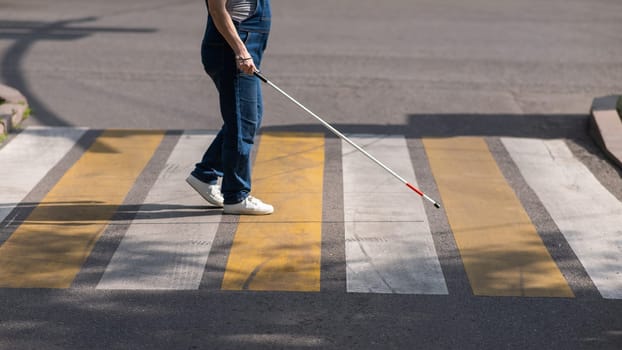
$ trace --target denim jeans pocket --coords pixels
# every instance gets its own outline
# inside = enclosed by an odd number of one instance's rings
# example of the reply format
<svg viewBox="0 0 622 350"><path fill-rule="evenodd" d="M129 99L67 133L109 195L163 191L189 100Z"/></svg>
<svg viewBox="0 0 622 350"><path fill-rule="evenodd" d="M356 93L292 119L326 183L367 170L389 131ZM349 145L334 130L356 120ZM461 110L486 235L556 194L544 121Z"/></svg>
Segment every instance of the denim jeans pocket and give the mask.
<svg viewBox="0 0 622 350"><path fill-rule="evenodd" d="M250 38L251 34L250 32L246 31L239 30L238 33L239 36L241 40L244 44L246 44Z"/></svg>

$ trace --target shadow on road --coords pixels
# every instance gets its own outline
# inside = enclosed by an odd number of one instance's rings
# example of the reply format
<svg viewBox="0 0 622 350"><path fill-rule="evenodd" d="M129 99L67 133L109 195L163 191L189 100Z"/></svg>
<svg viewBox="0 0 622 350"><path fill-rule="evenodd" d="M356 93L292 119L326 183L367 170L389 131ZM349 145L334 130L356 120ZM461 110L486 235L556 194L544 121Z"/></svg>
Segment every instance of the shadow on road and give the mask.
<svg viewBox="0 0 622 350"><path fill-rule="evenodd" d="M594 142L589 133L589 116L578 114L552 114L548 115L530 114L523 115L519 114L411 114L407 116L407 121L405 125L359 124L332 124L335 128L345 134L403 135L408 139L453 137L464 136L487 137L514 137L544 139L563 139L567 141L571 149L575 153L581 149L610 165L617 176L622 178L622 170L615 166ZM336 137L320 124L299 124L295 125L267 126L262 128L262 132L273 132L284 131L308 133L324 133L329 137ZM622 199L622 191L617 191L615 195Z"/></svg>
<svg viewBox="0 0 622 350"><path fill-rule="evenodd" d="M337 129L344 133L361 134L388 134L403 135L409 138L469 136L522 137L549 139L556 138L579 139L585 138L588 124L588 115L531 115L509 114L409 114L405 125L360 124L333 124ZM272 126L263 127L261 131L328 132L321 124L300 124L298 125Z"/></svg>
<svg viewBox="0 0 622 350"><path fill-rule="evenodd" d="M412 348L413 343L423 348L461 349L504 348L617 348L622 340L622 302L598 297L555 298L482 297L458 291L455 282L447 296L399 295L334 292L307 293L277 292L229 292L217 290L167 291L92 290L101 273L97 266L105 266L111 256L103 254L94 258L93 269L84 275L87 287L65 290L0 288L0 309L2 313L0 338L10 337L13 345L23 348L68 348L78 343L84 348L183 349L219 348L265 349L286 347L294 349L319 348ZM462 136L500 137L505 136L568 140L605 159L587 134L587 115L411 115L405 125L367 125L345 124L334 126L346 133L387 134L404 135L409 139ZM121 206L115 220L159 219L206 214L203 207L147 204ZM86 202L60 203L47 203L60 212L67 206L79 206L91 213L90 220L97 220L100 203ZM280 131L327 132L319 125L266 126L264 132ZM448 258L443 264L448 281L462 272L447 265L461 263L459 258ZM112 252L118 245L118 240L111 239L101 251ZM214 244L213 251L231 249L228 244ZM31 211L37 203L22 203L24 211ZM503 251L494 252L499 260L508 259ZM172 247L163 247L162 252L173 257ZM224 266L219 264L205 267L216 271ZM434 227L433 232L438 233L449 228ZM118 236L123 237L123 227L118 227ZM470 252L476 258L481 252ZM136 247L146 251L151 247ZM129 273L134 267L125 266ZM558 233L543 231L545 235ZM122 221L116 226L127 226Z"/></svg>
<svg viewBox="0 0 622 350"><path fill-rule="evenodd" d="M68 122L49 108L36 95L29 85L24 73L23 60L30 49L39 42L46 41L65 41L80 40L97 33L115 33L119 34L130 33L152 33L157 30L153 28L132 28L87 26L83 24L97 21L99 17L85 17L51 22L37 21L0 20L0 40L12 40L13 42L0 60L0 81L20 91L27 99L29 104L35 113L32 117L49 126L69 126Z"/></svg>

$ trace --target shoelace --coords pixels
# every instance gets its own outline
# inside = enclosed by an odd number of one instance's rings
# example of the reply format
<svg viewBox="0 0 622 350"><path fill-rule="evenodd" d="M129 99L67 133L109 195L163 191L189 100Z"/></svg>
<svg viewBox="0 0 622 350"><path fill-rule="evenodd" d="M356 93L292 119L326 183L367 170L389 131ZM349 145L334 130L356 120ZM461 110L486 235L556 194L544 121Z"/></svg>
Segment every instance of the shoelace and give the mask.
<svg viewBox="0 0 622 350"><path fill-rule="evenodd" d="M210 194L214 196L221 196L220 189L216 186L210 186L209 191L210 189Z"/></svg>
<svg viewBox="0 0 622 350"><path fill-rule="evenodd" d="M249 195L247 198L248 202L256 206L258 206L262 204L262 202L258 199Z"/></svg>

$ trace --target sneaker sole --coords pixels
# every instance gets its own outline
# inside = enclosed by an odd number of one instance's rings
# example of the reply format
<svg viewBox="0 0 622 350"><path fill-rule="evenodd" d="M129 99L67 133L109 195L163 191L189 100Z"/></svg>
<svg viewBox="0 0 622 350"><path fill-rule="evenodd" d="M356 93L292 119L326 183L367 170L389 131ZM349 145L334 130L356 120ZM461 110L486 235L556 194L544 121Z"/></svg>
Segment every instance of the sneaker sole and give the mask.
<svg viewBox="0 0 622 350"><path fill-rule="evenodd" d="M244 210L228 209L225 207L223 211L223 214L230 215L267 215L271 214L275 211L273 210L268 212L266 211L262 211Z"/></svg>

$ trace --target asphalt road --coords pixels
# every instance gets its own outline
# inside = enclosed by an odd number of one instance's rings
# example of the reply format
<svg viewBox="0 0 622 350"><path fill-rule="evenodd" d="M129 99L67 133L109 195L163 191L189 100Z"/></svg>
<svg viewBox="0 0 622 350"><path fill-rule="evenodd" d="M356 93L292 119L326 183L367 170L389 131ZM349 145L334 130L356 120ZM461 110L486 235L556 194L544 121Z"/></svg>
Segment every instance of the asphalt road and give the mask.
<svg viewBox="0 0 622 350"><path fill-rule="evenodd" d="M611 193L622 201L622 173L605 160L587 134L587 118L592 98L622 92L622 2L615 0L490 1L358 0L325 1L273 0L273 31L262 70L265 75L331 123L346 131L381 134L403 133L411 137L476 135L488 137L519 136L547 139L564 137L573 152ZM473 297L458 258L449 256L442 261L451 294L444 296L366 294L343 293L343 271L323 268L327 289L319 293L223 292L209 288L187 292L25 289L0 289L0 347L8 349L79 349L335 348L574 349L593 348L618 349L622 347L622 302L603 299L581 273L569 279L577 298ZM94 129L125 128L150 129L217 129L220 124L215 91L200 65L199 48L206 14L204 2L175 0L96 1L62 0L0 0L0 81L23 92L35 112L25 126L82 126ZM266 87L264 130L316 131L322 129L278 94ZM456 249L441 214L437 214L437 244L450 253ZM527 210L536 218L541 207L534 203ZM433 178L423 175L422 186L432 187Z"/></svg>
<svg viewBox="0 0 622 350"><path fill-rule="evenodd" d="M274 5L273 33L262 69L266 75L318 113L334 123L364 123L402 125L410 114L476 113L533 114L587 114L593 97L621 92L621 74L620 3L615 0L583 1L492 1L488 0L454 1L386 1L379 7L375 1L365 0L318 3L299 0L277 1ZM200 64L199 47L206 17L203 1L55 1L53 5L44 0L12 1L1 2L2 16L0 77L5 84L15 87L26 95L35 112L30 124L86 126L96 128L125 127L148 128L212 128L220 124L214 91ZM266 125L300 124L309 122L297 109L270 91L266 91Z"/></svg>

